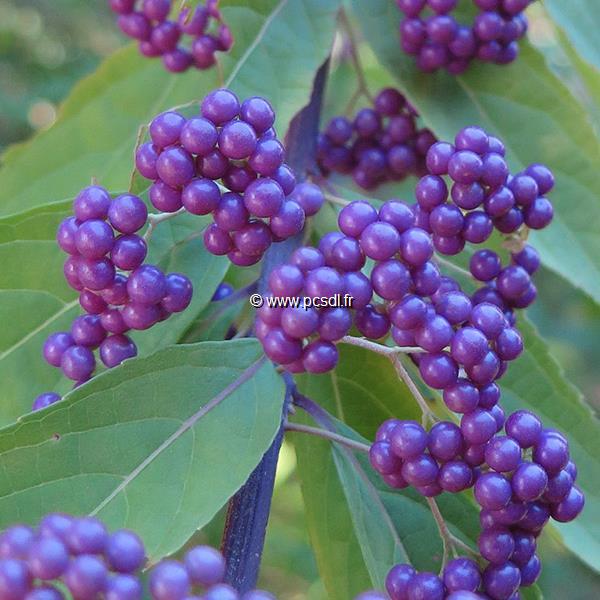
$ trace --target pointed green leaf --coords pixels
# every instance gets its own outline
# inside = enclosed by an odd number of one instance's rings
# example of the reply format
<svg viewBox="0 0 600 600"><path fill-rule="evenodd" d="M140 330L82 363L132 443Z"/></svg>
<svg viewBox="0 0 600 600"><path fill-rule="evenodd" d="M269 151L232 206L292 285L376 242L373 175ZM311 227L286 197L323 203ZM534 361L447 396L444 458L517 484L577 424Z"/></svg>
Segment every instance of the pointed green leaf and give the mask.
<svg viewBox="0 0 600 600"><path fill-rule="evenodd" d="M434 75L417 72L413 58L400 51L397 35L400 14L394 3L383 0L373 0L368 3L355 0L350 2L356 20L377 57L395 79L427 123L440 139L452 140L461 127L473 124L481 126L500 136L507 146L507 157L512 168L518 171L533 162L547 163L556 176L556 189L549 195L555 206L555 217L552 225L542 232L533 232L532 240L547 265L600 302L600 273L597 257L600 252L600 241L595 233L600 227L600 181L597 176L597 165L600 161L600 143L590 126L586 112L565 86L547 67L543 57L524 40L520 43L521 51L518 60L509 66L493 68L486 64L472 65L464 75L456 77L441 72ZM577 209L573 209L575 198Z"/></svg>
<svg viewBox="0 0 600 600"><path fill-rule="evenodd" d="M246 479L269 446L279 427L284 395L282 380L263 356L260 344L254 340L169 347L145 359L136 359L103 374L44 411L26 417L0 432L0 528L18 520L34 524L44 514L55 509L77 514L96 513L112 528L128 527L142 535L152 561L179 548L196 529L207 523Z"/></svg>

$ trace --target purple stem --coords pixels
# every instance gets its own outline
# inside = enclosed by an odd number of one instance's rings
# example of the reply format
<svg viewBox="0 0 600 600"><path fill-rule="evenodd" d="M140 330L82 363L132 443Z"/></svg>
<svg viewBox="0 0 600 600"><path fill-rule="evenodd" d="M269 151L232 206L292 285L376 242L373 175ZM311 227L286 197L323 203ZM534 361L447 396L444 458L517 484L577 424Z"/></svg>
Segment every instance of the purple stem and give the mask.
<svg viewBox="0 0 600 600"><path fill-rule="evenodd" d="M284 372L283 377L286 384L286 392L280 428L273 442L248 480L230 501L222 543L222 550L227 562L226 581L242 594L255 588L257 580L271 505L277 463L284 433L283 425L295 388L292 376ZM287 162L300 180L315 167L319 121L328 65L327 60L317 71L309 104L292 120L286 140ZM265 255L257 291L262 294L267 293L269 275L275 267L287 261L292 252L302 243L302 233L282 242L272 245Z"/></svg>

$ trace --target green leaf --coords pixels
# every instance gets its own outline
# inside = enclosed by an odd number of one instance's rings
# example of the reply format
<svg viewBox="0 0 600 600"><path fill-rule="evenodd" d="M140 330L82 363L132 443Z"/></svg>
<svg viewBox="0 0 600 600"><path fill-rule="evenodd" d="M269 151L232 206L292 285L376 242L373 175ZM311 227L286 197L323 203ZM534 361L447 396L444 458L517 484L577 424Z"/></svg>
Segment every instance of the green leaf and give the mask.
<svg viewBox="0 0 600 600"><path fill-rule="evenodd" d="M591 567L600 571L600 495L597 484L597 477L600 470L600 425L590 409L584 403L579 391L564 378L561 368L549 353L546 344L538 335L534 327L523 317L519 322L519 328L524 337L525 351L510 367L501 381L503 396L502 403L507 412L525 408L538 414L546 427L555 427L564 432L569 440L571 454L577 465L579 473L577 483L586 494L586 508L575 521L567 524L555 523L566 545Z"/></svg>
<svg viewBox="0 0 600 600"><path fill-rule="evenodd" d="M202 71L192 69L184 74L169 74L160 63L140 56L134 46L129 46L107 59L94 74L78 84L65 102L55 125L29 142L11 149L3 157L3 168L0 172L0 216L24 211L43 204L57 202L71 197L94 176L108 189L126 189L132 167L132 152L139 127L162 110L203 97L208 91L219 86L217 69ZM242 97L258 94L270 99L277 113L277 128L284 133L290 120L308 100L315 71L326 58L331 46L339 0L257 0L249 3L244 0L229 0L221 3L224 20L230 27L236 41L231 52L221 55L225 84Z"/></svg>
<svg viewBox="0 0 600 600"><path fill-rule="evenodd" d="M556 24L563 29L573 45L583 58L593 65L600 70L600 41L598 35L600 27L600 17L597 4L594 0L570 0L566 2L562 0L545 0L544 6L553 18Z"/></svg>
<svg viewBox="0 0 600 600"><path fill-rule="evenodd" d="M370 588L372 584L364 563L360 545L354 532L351 517L339 479L328 442L298 434L293 439L297 456L298 475L300 480L307 525L311 543L321 578L327 591L327 598L334 600L347 600L360 592Z"/></svg>
<svg viewBox="0 0 600 600"><path fill-rule="evenodd" d="M36 209L0 220L0 260L3 266L0 272L0 318L4 326L0 335L0 378L5 382L0 410L0 425L6 425L29 411L35 395L50 390L65 394L72 385L57 369L46 364L40 352L45 338L55 331L68 330L74 317L81 312L76 294L65 283L62 268L65 257L55 242L55 233L59 222L70 213L70 202ZM192 304L188 309L147 331L133 334L142 355L176 342L201 310L209 303L211 296L227 270L228 262L224 257L216 257L207 252L198 236L206 220L188 215L160 224L151 239L149 260L154 261L167 270L182 272L191 278L195 289Z"/></svg>
<svg viewBox="0 0 600 600"><path fill-rule="evenodd" d="M349 585L340 572L344 567L339 556L329 557L324 550L329 539L326 528L331 514L326 507L335 505L339 531L351 525L354 530L345 532L346 543L361 547L374 585L378 583L398 557L398 545L391 533L385 540L382 524L391 519L403 547L411 562L421 569L437 570L440 566L441 542L425 501L412 491L395 492L384 485L369 467L365 457L359 456L362 473L348 460L346 452L336 448L334 465L326 454L317 455L313 448L323 442L299 440L295 438L299 460L302 485L312 491L325 484L336 492L326 501L319 497L313 506L305 493L307 515L320 569L328 590L340 584ZM302 391L352 428L364 439L372 440L377 426L391 416L407 419L420 417L415 402L397 378L386 359L358 348L342 346L341 360L336 370L327 376L298 378ZM589 495L588 501L594 504L593 483L595 445L583 430L595 431L595 424L590 424L589 411L581 403L576 391L563 378L530 326L524 325L527 351L510 369L502 381L504 394L503 404L509 411L523 406L540 414L547 426L556 426L568 432L574 457L580 466L580 483ZM442 512L454 533L467 542L475 543L478 533L477 510L469 494L443 495L437 499ZM567 551L563 543L557 540L549 546L545 539L553 535L551 526L541 539L545 555L568 568L575 560L585 575L585 593L592 596L597 576ZM373 486L384 504L363 501L373 495ZM587 527L594 531L594 512L588 503L590 514ZM342 434L353 437L352 431L338 423ZM332 466L336 467L341 482L336 482ZM578 427L569 427L565 419L576 421ZM571 535L582 535L578 527ZM574 526L568 523L561 533ZM303 456L303 451L311 451L309 456ZM566 540L572 548L572 542L567 535ZM363 590L369 585L362 580Z"/></svg>
<svg viewBox="0 0 600 600"><path fill-rule="evenodd" d="M542 56L523 40L519 59L509 66L495 69L485 64L471 66L463 76L455 77L442 73L432 75L418 72L411 57L400 51L396 30L401 15L394 4L385 0L373 0L368 3L352 0L351 5L357 22L378 58L396 80L427 123L440 139L452 140L461 127L472 124L479 125L496 134L506 143L508 160L512 168L518 170L533 162L544 162L554 171L558 183L550 196L555 206L555 218L551 226L542 232L534 232L531 237L547 265L600 302L600 271L596 258L600 251L600 241L595 233L600 226L600 211L598 204L600 181L597 176L597 165L600 160L600 144L590 128L587 114L557 77L549 71ZM573 211L574 198L578 209Z"/></svg>
<svg viewBox="0 0 600 600"><path fill-rule="evenodd" d="M128 527L142 535L152 561L179 548L196 529L206 524L242 484L267 450L279 427L284 394L282 380L262 355L260 344L254 340L169 347L147 358L134 360L101 375L50 408L23 418L20 422L0 432L0 528L15 521L36 522L45 512L59 510L78 514L97 513L111 528Z"/></svg>

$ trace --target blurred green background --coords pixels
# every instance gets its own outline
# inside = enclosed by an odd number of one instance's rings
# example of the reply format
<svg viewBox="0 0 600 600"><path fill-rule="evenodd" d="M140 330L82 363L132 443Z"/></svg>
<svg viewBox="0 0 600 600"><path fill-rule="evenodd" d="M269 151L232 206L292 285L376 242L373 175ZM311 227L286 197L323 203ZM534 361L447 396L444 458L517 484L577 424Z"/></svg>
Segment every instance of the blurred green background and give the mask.
<svg viewBox="0 0 600 600"><path fill-rule="evenodd" d="M9 145L23 141L54 122L60 103L80 78L93 71L101 60L127 41L118 30L104 0L37 0L25 1L0 0L0 152ZM600 355L600 308L582 293L568 285L559 277L545 270L536 277L539 294L538 302L527 312L548 341L555 356L563 366L568 376L582 391L591 405L600 408L600 375L596 360ZM295 459L292 445L287 441L281 457L270 529L268 535L261 583L284 600L298 600L302 598L324 598L324 593L318 579L303 517L300 490L295 475ZM552 58L556 71L561 73L561 55L554 53L553 32L541 16L532 22L530 38ZM218 544L222 523L222 517L198 536Z"/></svg>

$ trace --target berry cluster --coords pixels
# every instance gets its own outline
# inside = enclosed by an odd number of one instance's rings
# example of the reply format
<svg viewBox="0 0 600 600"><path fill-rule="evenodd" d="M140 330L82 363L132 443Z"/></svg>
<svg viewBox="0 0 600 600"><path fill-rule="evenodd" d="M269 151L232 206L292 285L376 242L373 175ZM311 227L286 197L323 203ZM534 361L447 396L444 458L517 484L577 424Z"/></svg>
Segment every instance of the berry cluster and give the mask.
<svg viewBox="0 0 600 600"><path fill-rule="evenodd" d="M554 187L554 178L549 169L539 164L532 164L522 172L511 175L505 159L505 148L500 140L477 127L466 127L457 134L454 145L446 142L436 142L428 151L426 161L427 175L421 178L416 187L416 198L420 208L418 224L432 233L435 247L438 252L449 255L457 254L464 248L465 242L480 244L488 239L494 228L503 234L514 234L524 224L531 229L542 229L549 224L553 216L553 207L545 195ZM497 275L490 266L480 280L489 281ZM516 300L515 289L508 293Z"/></svg>
<svg viewBox="0 0 600 600"><path fill-rule="evenodd" d="M206 6L199 5L193 10L184 7L175 22L168 19L171 9L171 0L109 0L110 8L119 15L117 23L122 32L129 37L139 41L139 49L141 54L149 58L162 57L163 64L168 71L175 73L183 72L193 66L203 71L214 65L216 52L226 52L233 46L233 39L229 28L223 22L218 6L218 0L207 0ZM218 24L216 34L208 33L212 20ZM180 44L187 35L191 40L190 46Z"/></svg>
<svg viewBox="0 0 600 600"><path fill-rule="evenodd" d="M478 11L471 26L459 24L451 13L457 6L459 0L395 0L404 17L400 25L400 38L402 50L408 54L415 56L418 68L425 72L432 72L442 68L455 75L465 71L472 60L478 59L484 62L499 64L509 64L517 58L519 50L518 41L526 34L528 23L523 12L533 0L472 0Z"/></svg>
<svg viewBox="0 0 600 600"><path fill-rule="evenodd" d="M324 173L330 172L351 173L356 184L365 189L373 189L383 182L391 180L401 180L410 175L423 175L425 168L425 157L429 148L436 140L429 129L419 127L417 122L418 114L399 91L392 88L385 88L379 92L374 101L373 108L363 108L359 110L352 121L342 116L336 116L329 122L319 138L318 149L318 162Z"/></svg>
<svg viewBox="0 0 600 600"><path fill-rule="evenodd" d="M4 600L61 600L65 598L61 589L66 589L75 600L94 600L100 597L110 600L140 600L145 597L142 570L146 562L146 554L142 541L134 532L123 529L110 533L100 520L89 517L74 517L64 514L52 513L43 517L35 529L26 525L14 525L0 533L0 597ZM203 593L202 598L209 600L273 600L275 596L257 589L241 596L223 581L225 573L225 561L220 552L210 546L197 546L186 553L182 562L175 560L163 560L150 570L148 587L149 595L153 600L171 600L190 596L195 592Z"/></svg>
<svg viewBox="0 0 600 600"><path fill-rule="evenodd" d="M146 241L136 233L146 224L147 208L139 197L127 193L113 199L104 188L94 185L83 189L74 200L74 216L68 217L58 226L57 239L60 248L69 255L64 266L64 272L68 285L79 292L79 301L86 314L75 318L70 330L51 334L44 343L43 356L50 365L61 368L65 375L79 384L88 380L93 374L96 363L93 351L99 348L99 356L106 367L111 368L136 355L137 350L133 341L125 334L130 330L144 330L186 308L192 299L192 285L188 278L178 273L165 274L156 266L144 263L147 251ZM60 398L55 394L43 394L35 400L34 409L42 408Z"/></svg>
<svg viewBox="0 0 600 600"><path fill-rule="evenodd" d="M187 119L173 111L159 114L149 126L151 141L143 144L136 151L136 167L143 176L153 181L148 193L152 205L161 212L174 213L183 209L194 215L213 215L214 222L204 230L204 243L210 253L227 256L237 266L249 266L258 262L271 243L283 240L302 231L306 216L314 215L322 206L324 197L319 187L309 183L296 184L295 175L284 162L284 148L274 132L275 113L269 103L262 98L252 97L241 103L230 90L218 89L207 95L201 104L201 115ZM188 307L192 297L192 283L180 273L165 274L156 266L143 264L147 251L146 241L136 233L145 225L148 215L145 203L137 196L124 194L112 199L106 190L96 185L83 189L74 201L74 215L61 222L57 234L58 245L70 256L65 263L64 274L70 286L80 292L80 304L87 314L76 318L70 332L58 332L48 336L42 353L49 364L62 368L64 374L78 384L88 380L95 370L94 349L98 348L102 362L110 368L136 355L136 345L126 334L130 330L145 330ZM35 398L33 409L39 410L61 399L57 393L48 392Z"/></svg>
<svg viewBox="0 0 600 600"><path fill-rule="evenodd" d="M567 440L556 430L544 429L539 419L530 412L522 410L513 413L505 421L503 412L497 403L490 409L481 395L479 407L464 415L459 426L451 422L438 422L427 432L415 421L388 420L380 426L370 452L371 463L390 487L401 489L412 486L424 496L436 496L444 491L454 493L473 487L476 500L481 507L480 519L482 531L477 544L482 558L489 562L483 573L483 590L493 600L506 600L512 598L518 587L532 585L538 578L541 566L536 551L536 539L551 516L558 522L573 521L584 507L584 495L574 484L577 474L576 466L570 459ZM394 600L409 600L415 596L417 588L440 590L427 598L445 598L444 585L447 592L467 591L475 592L482 582L479 570L466 581L448 576L448 569L454 572L455 561L446 567L444 582L427 574L413 580L414 572L406 565L393 568L388 578L388 591Z"/></svg>
<svg viewBox="0 0 600 600"><path fill-rule="evenodd" d="M153 183L149 191L150 202L161 212L174 212L182 208L195 215L213 215L214 222L205 230L204 240L207 250L216 255L226 255L237 266L249 266L257 263L273 241L281 241L302 231L306 217L315 214L323 204L324 198L319 188L311 184L296 184L295 175L284 162L285 151L273 128L275 114L269 103L262 98L253 97L241 102L230 90L220 89L209 93L201 103L201 114L188 119L175 112L167 112L155 117L150 126L151 141L140 146L136 155L136 165L139 172Z"/></svg>
<svg viewBox="0 0 600 600"><path fill-rule="evenodd" d="M390 331L398 346L419 346L426 353L413 355L425 382L433 388L446 390L450 397L463 380L458 381L459 369L464 369L470 386L486 386L502 376L508 363L520 354L524 345L515 324L514 309L527 307L537 296L531 276L539 267L539 257L533 248L522 244L512 255L512 264L503 267L499 255L489 250L480 250L472 256L470 267L475 279L486 283L469 298L454 279L442 276L435 262L434 251L452 255L461 252L467 241L476 244L486 241L495 227L503 233L517 234L523 226L542 229L553 218L552 204L542 195L554 186L553 174L543 165L532 165L524 172L511 177L505 162L502 142L477 127L466 127L456 136L455 145L437 141L427 152L428 174L419 181L416 190L417 205L411 206L397 200L389 200L377 211L368 201L355 201L344 207L337 218L340 231L326 234L316 248L302 248L294 253L289 263L274 270L269 283L273 296L305 296L313 298L347 294L353 298L354 323L361 334L370 339L384 338ZM352 311L339 307L334 310L265 307L259 311L256 330L268 356L280 364L290 364L290 370L327 371L336 365L337 352L333 343L350 331ZM368 278L361 272L368 258L375 262ZM453 180L450 203L444 173ZM500 215L497 198L507 199ZM371 302L374 293L381 301ZM482 203L485 210L476 210ZM335 326L328 325L335 317Z"/></svg>

